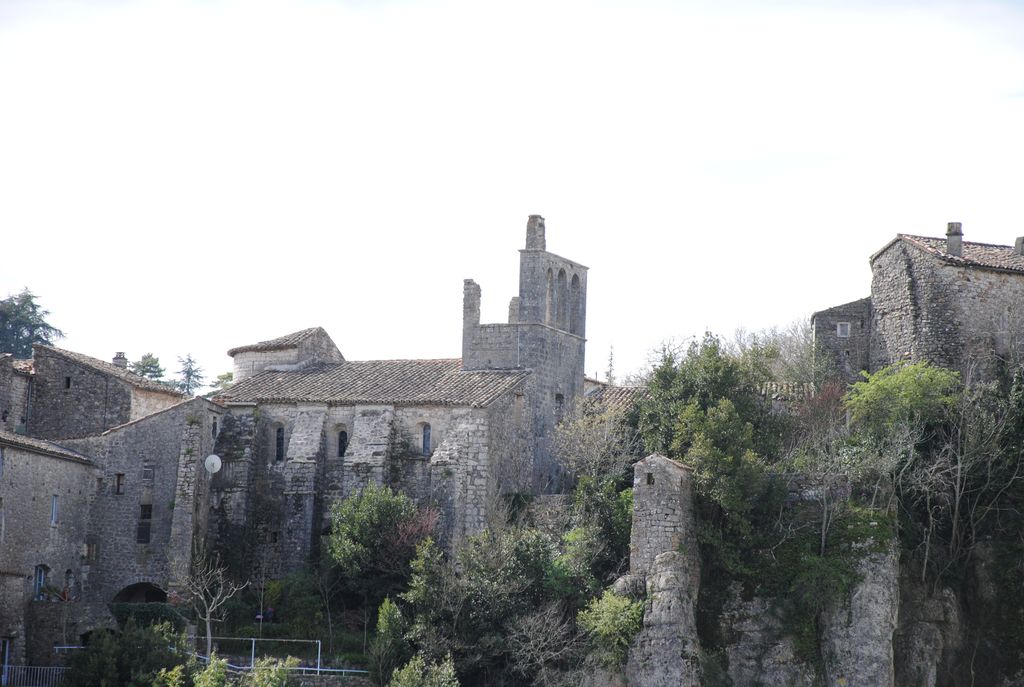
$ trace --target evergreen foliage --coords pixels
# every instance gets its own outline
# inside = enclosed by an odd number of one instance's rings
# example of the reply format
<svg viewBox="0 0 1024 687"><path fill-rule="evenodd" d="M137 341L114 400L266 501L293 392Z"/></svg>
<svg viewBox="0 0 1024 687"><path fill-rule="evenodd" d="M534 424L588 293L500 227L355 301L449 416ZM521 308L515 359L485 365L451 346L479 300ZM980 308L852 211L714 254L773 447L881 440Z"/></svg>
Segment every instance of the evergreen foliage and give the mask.
<svg viewBox="0 0 1024 687"><path fill-rule="evenodd" d="M46 318L50 313L37 303L33 294L27 288L18 294L0 300L0 353L12 353L15 358L24 359L32 358L32 344L53 345L54 341L63 337L64 333L47 322Z"/></svg>

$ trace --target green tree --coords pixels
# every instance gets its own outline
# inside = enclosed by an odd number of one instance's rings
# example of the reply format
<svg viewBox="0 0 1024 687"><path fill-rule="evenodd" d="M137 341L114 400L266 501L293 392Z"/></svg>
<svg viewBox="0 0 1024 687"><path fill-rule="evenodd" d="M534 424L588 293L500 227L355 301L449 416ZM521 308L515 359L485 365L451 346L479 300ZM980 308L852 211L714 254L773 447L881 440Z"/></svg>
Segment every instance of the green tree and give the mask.
<svg viewBox="0 0 1024 687"><path fill-rule="evenodd" d="M863 373L864 379L855 383L847 396L846 403L855 423L879 437L892 433L894 429L909 425L918 427L942 422L946 413L956 403L960 387L960 375L955 371L930 365L926 362L890 365L871 374Z"/></svg>
<svg viewBox="0 0 1024 687"><path fill-rule="evenodd" d="M119 632L101 631L92 634L86 648L73 656L70 669L63 683L66 687L93 687L100 686L151 687L161 674L165 676L177 666L184 663L187 654L184 636L175 633L169 624L160 624L148 627L140 627L130 618Z"/></svg>
<svg viewBox="0 0 1024 687"><path fill-rule="evenodd" d="M20 294L10 296L0 301L0 353L11 353L17 358L25 359L32 358L32 344L52 345L54 340L64 337L63 332L49 324L45 319L50 313L39 306L34 295L26 288Z"/></svg>
<svg viewBox="0 0 1024 687"><path fill-rule="evenodd" d="M218 375L210 385L211 393L209 394L214 395L218 392L227 389L233 382L233 372L229 371Z"/></svg>
<svg viewBox="0 0 1024 687"><path fill-rule="evenodd" d="M386 597L378 609L377 631L374 639L371 643L369 652L370 658L371 676L378 685L384 685L396 668L407 661L411 652L409 645L405 638L406 624L397 605Z"/></svg>
<svg viewBox="0 0 1024 687"><path fill-rule="evenodd" d="M361 492L334 504L331 517L332 524L328 544L331 555L352 588L368 599L381 599L405 584L411 572L410 563L415 556L418 543L430 534L437 522L437 512L430 509L420 509L407 495L393 492L389 487L368 484Z"/></svg>
<svg viewBox="0 0 1024 687"><path fill-rule="evenodd" d="M429 663L421 655L417 654L403 667L395 671L389 683L390 687L459 687L460 683L456 674L452 659L449 655L440 663Z"/></svg>
<svg viewBox="0 0 1024 687"><path fill-rule="evenodd" d="M159 358L150 353L145 353L139 360L129 364L129 369L136 374L140 376L155 380L159 380L163 378L166 370L160 364Z"/></svg>
<svg viewBox="0 0 1024 687"><path fill-rule="evenodd" d="M193 395L195 391L202 387L204 379L203 371L189 353L184 358L180 357L177 359L182 368L178 372L179 377L174 386L185 395Z"/></svg>
<svg viewBox="0 0 1024 687"><path fill-rule="evenodd" d="M607 589L601 597L595 599L584 609L579 612L577 619L580 628L589 636L593 650L599 662L606 667L614 668L625 664L631 642L642 627L644 607L644 601L632 601L625 597L619 596Z"/></svg>

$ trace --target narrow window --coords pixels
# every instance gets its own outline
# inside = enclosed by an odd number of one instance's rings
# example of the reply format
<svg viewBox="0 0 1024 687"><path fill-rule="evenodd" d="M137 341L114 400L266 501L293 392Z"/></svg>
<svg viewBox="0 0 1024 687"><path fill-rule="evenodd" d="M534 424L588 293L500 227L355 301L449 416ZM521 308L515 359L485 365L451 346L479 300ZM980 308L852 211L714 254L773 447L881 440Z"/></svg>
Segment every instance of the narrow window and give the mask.
<svg viewBox="0 0 1024 687"><path fill-rule="evenodd" d="M422 455L430 455L431 449L431 427L429 423L423 423L422 428Z"/></svg>
<svg viewBox="0 0 1024 687"><path fill-rule="evenodd" d="M212 438L216 440L218 433L218 422L216 418L212 420Z"/></svg>
<svg viewBox="0 0 1024 687"><path fill-rule="evenodd" d="M146 544L150 543L151 534L152 504L142 504L140 507L140 516L137 528L137 543Z"/></svg>
<svg viewBox="0 0 1024 687"><path fill-rule="evenodd" d="M348 440L348 435L346 431L339 431L337 441L338 442L337 457L344 457L347 448Z"/></svg>
<svg viewBox="0 0 1024 687"><path fill-rule="evenodd" d="M123 495L125 492L125 475L122 473L118 473L115 475L114 490L115 495Z"/></svg>
<svg viewBox="0 0 1024 687"><path fill-rule="evenodd" d="M33 596L33 600L42 600L44 597L44 591L47 584L48 568L44 565L37 565L34 573Z"/></svg>
<svg viewBox="0 0 1024 687"><path fill-rule="evenodd" d="M142 469L142 477L143 481L153 481L154 477L154 467L149 465L144 465Z"/></svg>
<svg viewBox="0 0 1024 687"><path fill-rule="evenodd" d="M86 545L86 558L87 562L92 563L96 562L98 555L98 543L94 540L89 540Z"/></svg>
<svg viewBox="0 0 1024 687"><path fill-rule="evenodd" d="M70 389L72 385L72 380L70 376L66 376L64 380L64 388L66 389Z"/></svg>
<svg viewBox="0 0 1024 687"><path fill-rule="evenodd" d="M648 485L652 485L656 482L655 481L653 473L648 472L647 474L646 472L646 482Z"/></svg>
<svg viewBox="0 0 1024 687"><path fill-rule="evenodd" d="M838 322L837 325L837 336L841 338L848 338L850 335L850 322Z"/></svg>
<svg viewBox="0 0 1024 687"><path fill-rule="evenodd" d="M284 460L284 431L283 427L277 427L275 434L275 462L280 462Z"/></svg>
<svg viewBox="0 0 1024 687"><path fill-rule="evenodd" d="M58 495L52 495L51 502L51 518L50 522L51 526L56 526L58 522L59 512L58 499Z"/></svg>
<svg viewBox="0 0 1024 687"><path fill-rule="evenodd" d="M563 394L555 394L555 398L554 400L555 406L554 410L555 416L555 422L560 423L563 417L564 409L564 398Z"/></svg>
<svg viewBox="0 0 1024 687"><path fill-rule="evenodd" d="M278 542L279 540L279 532L275 531L273 531L269 533L269 539L270 543L274 544Z"/></svg>

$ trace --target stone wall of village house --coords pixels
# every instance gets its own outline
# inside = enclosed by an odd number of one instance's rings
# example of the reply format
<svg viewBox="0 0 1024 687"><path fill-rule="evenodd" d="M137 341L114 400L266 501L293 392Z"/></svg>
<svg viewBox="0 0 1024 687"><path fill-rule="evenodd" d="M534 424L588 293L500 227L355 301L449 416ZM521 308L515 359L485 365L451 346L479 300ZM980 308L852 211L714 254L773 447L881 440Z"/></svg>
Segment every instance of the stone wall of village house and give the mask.
<svg viewBox="0 0 1024 687"><path fill-rule="evenodd" d="M897 243L876 258L873 264L872 298L873 312L872 370L900 360L928 360L932 363L965 371L978 363L982 368L974 371L986 376L991 374L992 355L1021 359L1019 350L1024 324L1024 275L950 265L903 243Z"/></svg>
<svg viewBox="0 0 1024 687"><path fill-rule="evenodd" d="M23 432L27 419L27 408L29 381L29 376L15 370L13 365L14 360L11 355L0 356L0 429L12 432Z"/></svg>
<svg viewBox="0 0 1024 687"><path fill-rule="evenodd" d="M831 308L814 314L812 320L813 338L817 354L826 354L833 363L834 369L847 383L857 381L860 377L860 371L870 371L871 310L871 298L869 297ZM846 336L840 336L840 326L843 326Z"/></svg>
<svg viewBox="0 0 1024 687"><path fill-rule="evenodd" d="M33 381L31 416L28 425L28 433L34 436L51 439L60 439L87 436L127 422L131 419L132 394L130 385L111 376L44 349L36 347L33 358L35 373Z"/></svg>
<svg viewBox="0 0 1024 687"><path fill-rule="evenodd" d="M222 411L204 399L194 399L149 417L114 429L102 435L61 442L90 456L97 465L97 494L91 509L89 539L96 547L97 557L92 567L92 581L86 594L87 600L110 601L125 588L138 583L149 583L164 590L188 563L193 532L204 530L208 499L208 476L201 464L214 448L214 420L220 426ZM149 543L137 542L143 505L151 507Z"/></svg>
<svg viewBox="0 0 1024 687"><path fill-rule="evenodd" d="M295 364L298 360L298 348L287 348L271 351L246 351L236 353L233 357L233 381L236 383L272 365Z"/></svg>
<svg viewBox="0 0 1024 687"><path fill-rule="evenodd" d="M131 388L131 400L130 421L137 420L170 407L179 403L185 399L170 394L136 388Z"/></svg>
<svg viewBox="0 0 1024 687"><path fill-rule="evenodd" d="M29 603L52 603L48 601L32 602L36 566L45 565L48 569L47 584L62 590L67 583L73 596L80 596L96 577L90 570L83 547L89 522L90 505L95 489L94 469L86 464L3 445L2 473L0 477L0 637L12 639L11 663L24 663L26 656L26 635L28 631L25 615ZM52 498L57 495L57 519L52 523Z"/></svg>

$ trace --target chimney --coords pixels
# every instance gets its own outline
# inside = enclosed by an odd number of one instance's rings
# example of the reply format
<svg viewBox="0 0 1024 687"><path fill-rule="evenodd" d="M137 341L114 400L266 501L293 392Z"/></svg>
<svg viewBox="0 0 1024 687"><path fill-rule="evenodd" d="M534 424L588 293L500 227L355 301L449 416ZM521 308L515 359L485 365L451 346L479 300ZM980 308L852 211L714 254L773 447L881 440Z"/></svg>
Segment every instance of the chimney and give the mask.
<svg viewBox="0 0 1024 687"><path fill-rule="evenodd" d="M1014 250L1014 254L1020 256L1024 255L1024 237L1017 237L1015 241Z"/></svg>
<svg viewBox="0 0 1024 687"><path fill-rule="evenodd" d="M122 369L127 369L128 361L126 357L124 352L117 352L112 360L112 364Z"/></svg>
<svg viewBox="0 0 1024 687"><path fill-rule="evenodd" d="M526 250L546 250L545 231L545 227L544 218L539 215L530 215L528 221L527 231Z"/></svg>
<svg viewBox="0 0 1024 687"><path fill-rule="evenodd" d="M962 241L963 235L960 222L949 222L947 228L947 248L946 252L950 254L958 257L962 256Z"/></svg>

